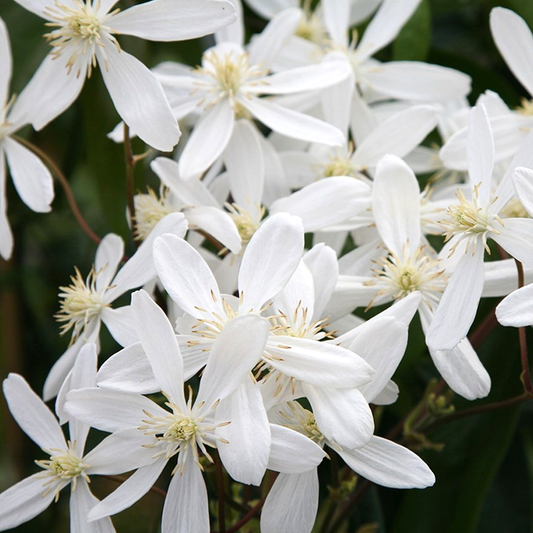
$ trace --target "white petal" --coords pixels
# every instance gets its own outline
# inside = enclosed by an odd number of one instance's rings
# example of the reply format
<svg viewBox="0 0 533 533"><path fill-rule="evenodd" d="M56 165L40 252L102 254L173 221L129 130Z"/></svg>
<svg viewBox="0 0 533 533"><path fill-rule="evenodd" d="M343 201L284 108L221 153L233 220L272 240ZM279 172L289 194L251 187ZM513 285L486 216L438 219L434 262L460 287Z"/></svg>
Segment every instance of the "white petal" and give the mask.
<svg viewBox="0 0 533 533"><path fill-rule="evenodd" d="M0 528L2 531L14 528L28 521L42 512L51 504L55 496L54 490L50 490L46 496L42 496L47 488L43 486L44 480L38 473L19 482L0 494Z"/></svg>
<svg viewBox="0 0 533 533"><path fill-rule="evenodd" d="M66 445L64 437L56 418L43 402L31 389L27 382L19 375L11 373L3 383L3 390L11 413L23 431L40 447L45 450L49 450L53 448L60 449L65 449Z"/></svg>
<svg viewBox="0 0 533 533"><path fill-rule="evenodd" d="M260 525L262 533L310 533L314 525L318 509L319 495L319 483L317 469L301 474L280 474L271 489L265 502L261 515Z"/></svg>
<svg viewBox="0 0 533 533"><path fill-rule="evenodd" d="M272 63L278 54L287 43L289 39L295 32L300 21L301 13L300 9L290 8L277 13L260 34L256 35L249 45L250 60L250 64L259 65L263 68L269 69Z"/></svg>
<svg viewBox="0 0 533 533"><path fill-rule="evenodd" d="M162 525L162 531L168 532L181 531L189 533L209 533L209 509L207 492L201 469L193 460L189 460L184 463L184 468L174 474L169 487L163 510Z"/></svg>
<svg viewBox="0 0 533 533"><path fill-rule="evenodd" d="M247 108L254 117L274 131L286 136L310 142L322 143L331 146L342 146L345 142L345 138L342 132L337 128L315 118L282 106L271 101L254 97L239 100L242 105Z"/></svg>
<svg viewBox="0 0 533 533"><path fill-rule="evenodd" d="M521 327L533 325L533 283L515 291L508 296L500 303L496 309L496 315L500 324L506 326Z"/></svg>
<svg viewBox="0 0 533 533"><path fill-rule="evenodd" d="M527 266L533 265L533 219L527 218L509 218L504 220L505 226L499 229L499 235L492 234L492 238L506 251L512 256Z"/></svg>
<svg viewBox="0 0 533 533"><path fill-rule="evenodd" d="M95 496L91 494L88 484L83 478L76 483L76 489L71 492L70 505L70 533L114 533L115 530L110 519L105 518L95 522L87 522L87 516L89 512L99 501Z"/></svg>
<svg viewBox="0 0 533 533"><path fill-rule="evenodd" d="M262 203L262 198L264 179L264 165L258 131L248 120L239 120L235 125L233 134L223 156L227 171L230 177L230 184L233 201L240 206L254 208Z"/></svg>
<svg viewBox="0 0 533 533"><path fill-rule="evenodd" d="M140 395L103 389L97 388L86 388L69 392L65 406L65 410L73 416L89 424L94 428L109 432L119 431L123 429L137 428L145 417L144 411L160 416L166 416L167 412L146 397Z"/></svg>
<svg viewBox="0 0 533 533"><path fill-rule="evenodd" d="M156 460L151 465L140 468L114 491L91 510L87 518L92 521L115 514L131 506L149 491L161 473L168 460L164 457Z"/></svg>
<svg viewBox="0 0 533 533"><path fill-rule="evenodd" d="M479 195L479 202L482 207L487 206L491 192L491 187L492 175L494 164L494 140L490 123L484 106L480 105L472 108L469 117L469 122L467 143L469 180L472 187L478 187Z"/></svg>
<svg viewBox="0 0 533 533"><path fill-rule="evenodd" d="M436 108L428 105L421 105L412 107L395 114L381 122L359 145L352 159L354 164L366 167L375 167L380 159L386 154L390 154L402 157L410 152L423 141L426 136L435 128L437 121Z"/></svg>
<svg viewBox="0 0 533 533"><path fill-rule="evenodd" d="M258 315L248 315L238 316L225 325L222 331L217 337L211 348L206 368L203 374L197 397L197 402L205 402L206 406L210 407L218 400L225 398L236 390L248 377L249 373L258 362L265 348L269 331L269 322Z"/></svg>
<svg viewBox="0 0 533 533"><path fill-rule="evenodd" d="M396 0L385 0L367 27L357 49L361 53L366 57L370 56L387 45L395 39L403 26L409 19L420 3L420 0L408 0L400 2Z"/></svg>
<svg viewBox="0 0 533 533"><path fill-rule="evenodd" d="M154 260L157 272L163 285L173 300L186 312L195 317L205 317L212 320L209 310L213 310L223 316L222 301L216 281L210 269L197 251L184 240L170 235L164 235L154 241Z"/></svg>
<svg viewBox="0 0 533 533"><path fill-rule="evenodd" d="M78 74L75 68L68 74L67 65L70 55L66 53L58 57L47 56L43 61L28 84L18 97L16 104L17 109L11 112L18 116L22 115L30 122L36 130L40 130L70 106L78 96L83 86L86 75L86 69L81 70Z"/></svg>
<svg viewBox="0 0 533 533"><path fill-rule="evenodd" d="M104 51L97 49L97 57L100 65L103 78L117 111L125 123L147 144L161 151L171 151L178 141L180 134L176 119L160 84L148 68L134 57L123 51L118 51L114 45L110 43Z"/></svg>
<svg viewBox="0 0 533 533"><path fill-rule="evenodd" d="M278 293L286 284L296 269L302 256L304 243L302 223L300 219L284 213L279 213L270 217L264 222L251 239L244 254L239 274L238 286L242 297L240 308L246 312L259 311L262 305Z"/></svg>
<svg viewBox="0 0 533 533"><path fill-rule="evenodd" d="M523 167L517 167L512 176L515 189L520 201L531 217L533 217L533 170Z"/></svg>
<svg viewBox="0 0 533 533"><path fill-rule="evenodd" d="M368 69L364 74L364 78L372 88L389 96L400 99L431 102L452 100L461 98L470 92L470 77L454 69L424 63L405 61L385 63Z"/></svg>
<svg viewBox="0 0 533 533"><path fill-rule="evenodd" d="M133 319L130 306L124 306L117 309L104 308L101 312L100 318L118 344L124 347L137 342L138 338L133 322Z"/></svg>
<svg viewBox="0 0 533 533"><path fill-rule="evenodd" d="M152 0L152 1L131 7L113 16L109 24L121 34L131 35L153 41L178 41L196 38L212 33L221 27L233 23L236 17L234 8L232 4L223 0L213 1L205 0L199 5L196 0Z"/></svg>
<svg viewBox="0 0 533 533"><path fill-rule="evenodd" d="M302 313L306 314L305 324L311 324L314 313L314 282L313 277L309 269L302 260L292 276L289 281L274 299L274 311L285 314L289 323L296 326L303 322ZM299 309L298 315L295 317L296 309Z"/></svg>
<svg viewBox="0 0 533 533"><path fill-rule="evenodd" d="M8 137L4 141L5 152L12 179L18 194L27 206L34 211L39 212L49 212L51 203L54 197L53 182L51 174L40 158L24 146Z"/></svg>
<svg viewBox="0 0 533 533"><path fill-rule="evenodd" d="M337 127L347 138L347 133L350 122L350 114L346 113L346 109L350 109L355 87L353 72L352 70L349 76L341 82L336 84L321 92L321 100L325 121ZM357 139L356 144L358 145Z"/></svg>
<svg viewBox="0 0 533 533"><path fill-rule="evenodd" d="M426 463L410 450L393 442L379 437L374 436L364 447L354 450L343 450L339 452L341 456L352 469L367 479L380 485L393 488L423 488L434 485L435 476Z"/></svg>
<svg viewBox="0 0 533 533"><path fill-rule="evenodd" d="M305 394L311 403L318 427L324 436L328 439L347 449L351 449L365 445L370 439L374 430L374 420L369 406L359 389L335 389L311 386L304 383L303 388Z"/></svg>
<svg viewBox="0 0 533 533"><path fill-rule="evenodd" d="M174 330L166 315L162 310L150 297L144 290L135 292L132 296L132 309L135 325L139 338L152 367L153 373L161 388L178 407L185 412L185 401L183 387L184 382L183 375L183 362L180 350L176 339Z"/></svg>
<svg viewBox="0 0 533 533"><path fill-rule="evenodd" d="M338 176L320 180L309 185L285 198L280 199L271 204L270 213L287 212L302 218L305 232L313 232L345 221L369 207L370 199L370 187L365 183L350 177Z"/></svg>
<svg viewBox="0 0 533 533"><path fill-rule="evenodd" d="M189 138L180 158L179 165L179 175L186 180L199 176L210 167L221 154L227 145L233 132L235 119L233 109L227 99L224 98L202 115Z"/></svg>
<svg viewBox="0 0 533 533"><path fill-rule="evenodd" d="M270 364L284 374L299 380L319 386L332 387L355 387L369 382L374 370L361 358L354 353L332 343L319 342L314 340L280 335L271 335L267 345L267 352L275 357L273 359L267 358Z"/></svg>
<svg viewBox="0 0 533 533"><path fill-rule="evenodd" d="M98 246L95 259L95 271L98 275L96 279L96 286L98 291L102 291L109 286L124 255L124 242L122 238L116 234L110 233L105 236Z"/></svg>
<svg viewBox="0 0 533 533"><path fill-rule="evenodd" d="M300 474L315 468L323 459L326 455L324 451L320 447L307 437L298 432L283 426L275 424L270 424L270 428L272 437L272 445L271 452L268 464L268 469L287 474Z"/></svg>
<svg viewBox="0 0 533 533"><path fill-rule="evenodd" d="M426 337L426 342L431 349L438 350L450 350L456 346L458 342L466 336L475 317L480 299L484 281L484 274L483 263L484 247L479 243L473 256L466 252L460 259L440 302Z"/></svg>
<svg viewBox="0 0 533 533"><path fill-rule="evenodd" d="M350 2L346 0L324 0L322 3L324 23L329 34L333 42L337 45L345 47L347 46L347 32L349 28Z"/></svg>
<svg viewBox="0 0 533 533"><path fill-rule="evenodd" d="M420 243L420 190L418 182L413 172L402 160L394 155L384 156L377 166L373 187L373 202L372 206L377 227L383 241L389 250L401 257L408 250L411 254L416 252Z"/></svg>
<svg viewBox="0 0 533 533"><path fill-rule="evenodd" d="M493 37L496 45L511 71L531 95L533 95L533 36L526 22L518 15L512 11L501 7L497 7L492 10L490 14L490 24Z"/></svg>
<svg viewBox="0 0 533 533"><path fill-rule="evenodd" d="M230 0L235 10L236 16L236 20L233 22L219 29L215 34L215 41L218 45L223 42L234 42L240 46L244 46L244 31L245 33L244 24L243 9L241 0Z"/></svg>
<svg viewBox="0 0 533 533"><path fill-rule="evenodd" d="M270 426L263 402L259 386L253 383L251 379L246 379L235 392L222 401L217 408L216 415L216 423L232 422L228 425L217 428L216 435L228 441L228 443L221 442L217 443L218 452L226 470L233 479L241 483L259 486L266 470L269 460L271 444Z"/></svg>

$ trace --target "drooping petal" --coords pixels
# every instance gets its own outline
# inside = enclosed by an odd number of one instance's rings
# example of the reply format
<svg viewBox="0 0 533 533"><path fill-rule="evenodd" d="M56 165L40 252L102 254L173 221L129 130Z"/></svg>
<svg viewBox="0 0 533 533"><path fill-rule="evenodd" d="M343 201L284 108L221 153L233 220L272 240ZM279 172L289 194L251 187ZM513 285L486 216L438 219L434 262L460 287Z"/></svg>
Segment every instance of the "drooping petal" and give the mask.
<svg viewBox="0 0 533 533"><path fill-rule="evenodd" d="M84 479L77 480L76 489L71 492L70 505L70 533L114 533L115 531L110 518L104 518L95 522L88 522L87 517L89 511L100 501L90 492L88 484Z"/></svg>
<svg viewBox="0 0 533 533"><path fill-rule="evenodd" d="M352 450L343 449L339 454L353 470L367 479L380 485L393 488L423 488L434 485L435 476L426 463L410 450L391 441L378 437L374 435L364 447Z"/></svg>
<svg viewBox="0 0 533 533"><path fill-rule="evenodd" d="M390 155L384 157L378 164L373 186L373 202L372 206L377 227L381 237L388 249L400 257L408 249L411 253L415 253L420 243L421 222L420 217L420 190L418 182L412 170L398 157Z"/></svg>
<svg viewBox="0 0 533 533"><path fill-rule="evenodd" d="M313 469L302 474L280 474L269 492L261 514L260 525L262 533L278 533L282 532L293 533L310 533L314 525L318 509L319 495L319 483L317 470Z"/></svg>
<svg viewBox="0 0 533 533"><path fill-rule="evenodd" d="M265 347L269 331L269 324L266 319L256 315L251 314L236 317L228 323L217 337L211 348L206 368L202 376L197 398L197 402L204 402L209 409L215 401L223 399L231 394L247 379L250 372L259 361Z"/></svg>
<svg viewBox="0 0 533 533"><path fill-rule="evenodd" d="M155 240L154 245L154 259L156 270L163 285L173 300L186 312L195 317L205 317L212 320L211 314L207 311L212 310L218 313L223 313L221 306L222 299L215 279L210 269L197 251L184 240L170 235L165 235Z"/></svg>
<svg viewBox="0 0 533 533"><path fill-rule="evenodd" d="M216 445L225 468L232 478L241 483L259 486L266 470L270 455L271 443L270 427L259 386L247 377L233 394L221 401L217 408L216 415L216 423L232 422L230 424L217 428L216 435L226 440L228 443L221 442Z"/></svg>
<svg viewBox="0 0 533 533"><path fill-rule="evenodd" d="M500 303L496 309L496 315L500 324L505 326L520 327L533 325L533 283L513 292Z"/></svg>
<svg viewBox="0 0 533 533"><path fill-rule="evenodd" d="M53 414L43 402L31 389L27 382L18 374L11 373L3 383L3 390L11 413L23 431L40 447L45 450L49 450L53 448L60 449L66 449L66 443L58 422Z"/></svg>
<svg viewBox="0 0 533 533"><path fill-rule="evenodd" d="M38 474L34 475L24 479L0 494L0 528L2 531L14 528L28 521L42 512L51 504L55 497L55 490L50 490L46 496L43 496L48 487L43 486L44 481L42 476Z"/></svg>
<svg viewBox="0 0 533 533"><path fill-rule="evenodd" d="M148 492L158 478L162 471L168 461L165 457L159 457L150 465L140 468L114 491L91 510L88 515L88 520L93 521L115 514L131 506Z"/></svg>
<svg viewBox="0 0 533 533"><path fill-rule="evenodd" d="M532 96L533 94L533 36L527 24L519 15L508 9L498 7L493 9L490 14L490 25L495 44L503 57L509 68L520 82Z"/></svg>
<svg viewBox="0 0 533 533"><path fill-rule="evenodd" d="M468 252L463 255L459 261L440 302L426 337L426 342L431 349L438 350L451 350L466 336L475 317L480 299L484 281L483 258L485 249L479 242L473 255Z"/></svg>
<svg viewBox="0 0 533 533"><path fill-rule="evenodd" d="M134 321L138 336L152 367L153 372L161 388L178 407L185 411L185 400L183 388L184 381L183 374L183 362L180 350L176 339L174 330L166 315L162 310L150 297L144 290L133 293L132 298L132 310Z"/></svg>
<svg viewBox="0 0 533 533"><path fill-rule="evenodd" d="M40 158L21 144L8 137L3 142L9 168L17 192L26 205L35 212L49 212L51 209L50 204L54 197L53 182L51 174Z"/></svg>
<svg viewBox="0 0 533 533"><path fill-rule="evenodd" d="M122 34L131 35L153 41L177 41L193 39L210 34L222 27L232 23L236 18L234 6L229 2L222 0L205 0L200 4L195 0L153 0L129 8L113 16L110 22L113 28Z"/></svg>
<svg viewBox="0 0 533 533"><path fill-rule="evenodd" d="M371 439L374 429L374 422L371 410L362 393L357 388L337 389L308 385L303 383L303 389L312 406L318 428L327 439L336 443L344 448L351 449L358 448L365 445Z"/></svg>
<svg viewBox="0 0 533 533"><path fill-rule="evenodd" d="M270 424L270 428L272 437L272 444L270 457L268 463L269 470L280 472L287 474L300 474L315 468L327 454L316 444L311 440L298 432L283 426L275 424Z"/></svg>
<svg viewBox="0 0 533 533"><path fill-rule="evenodd" d="M221 154L227 145L233 132L235 119L235 113L228 100L224 98L204 113L196 125L181 155L179 163L179 174L185 181L199 176L210 167Z"/></svg>
<svg viewBox="0 0 533 533"><path fill-rule="evenodd" d="M280 105L271 101L250 96L249 98L238 100L254 117L274 131L287 136L305 141L325 144L329 146L342 146L345 142L345 138L343 134L339 129L311 116L301 113Z"/></svg>
<svg viewBox="0 0 533 533"><path fill-rule="evenodd" d="M278 293L286 284L296 269L302 256L304 243L303 227L300 219L285 213L278 213L268 218L257 231L249 242L243 257L238 280L239 291L242 298L240 308L246 312L257 312L261 309L262 305Z"/></svg>
<svg viewBox="0 0 533 533"><path fill-rule="evenodd" d="M133 56L117 48L110 43L103 50L98 47L96 53L104 81L117 111L126 124L147 144L159 150L167 152L171 151L178 141L180 136L180 131L176 120L161 85L147 67Z"/></svg>
<svg viewBox="0 0 533 533"><path fill-rule="evenodd" d="M209 509L207 492L201 469L193 460L187 460L182 468L174 474L169 487L163 510L162 525L162 531L166 532L181 531L189 533L209 533Z"/></svg>

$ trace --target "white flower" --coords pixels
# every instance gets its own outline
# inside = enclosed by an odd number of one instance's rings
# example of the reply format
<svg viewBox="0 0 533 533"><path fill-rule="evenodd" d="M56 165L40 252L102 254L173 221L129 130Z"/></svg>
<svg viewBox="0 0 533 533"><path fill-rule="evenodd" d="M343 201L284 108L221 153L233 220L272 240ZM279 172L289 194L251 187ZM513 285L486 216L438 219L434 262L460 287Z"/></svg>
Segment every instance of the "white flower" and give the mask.
<svg viewBox="0 0 533 533"><path fill-rule="evenodd" d="M130 8L122 12L118 9L111 11L118 0L44 0L37 3L30 0L17 0L19 4L46 20L51 30L44 36L53 48L19 98L31 108L31 124L39 130L69 107L80 93L86 77L90 76L93 68L99 65L106 85L119 115L146 143L162 151L170 151L178 141L180 132L162 88L151 72L138 60L121 49L115 35L122 34L158 41L173 41L194 38L210 33L235 19L233 6L224 0L197 2L193 0L154 0Z"/></svg>
<svg viewBox="0 0 533 533"><path fill-rule="evenodd" d="M52 176L41 160L29 150L11 137L15 133L28 122L25 118L27 111L22 104L9 96L9 87L12 71L12 60L7 28L0 17L0 255L6 260L10 258L13 247L13 238L7 216L6 179L6 159L16 189L20 197L29 208L37 212L48 212L54 196Z"/></svg>

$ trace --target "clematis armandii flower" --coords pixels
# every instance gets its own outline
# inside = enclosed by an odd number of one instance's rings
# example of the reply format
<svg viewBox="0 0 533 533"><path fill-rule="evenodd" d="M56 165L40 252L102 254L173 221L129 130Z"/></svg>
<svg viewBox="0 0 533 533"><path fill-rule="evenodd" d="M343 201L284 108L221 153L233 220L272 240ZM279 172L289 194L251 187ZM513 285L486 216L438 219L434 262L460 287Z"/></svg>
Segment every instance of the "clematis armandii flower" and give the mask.
<svg viewBox="0 0 533 533"><path fill-rule="evenodd" d="M68 108L79 95L85 80L96 66L100 66L104 81L119 115L147 144L163 151L170 151L178 141L180 133L177 123L161 86L149 69L134 57L122 50L116 38L118 34L130 35L154 41L175 41L199 37L210 33L235 20L234 6L224 0L206 0L199 2L192 0L153 0L122 11L114 8L118 0L15 0L22 6L46 20L51 31L44 36L53 48L19 98L31 108L31 124L39 130Z"/></svg>

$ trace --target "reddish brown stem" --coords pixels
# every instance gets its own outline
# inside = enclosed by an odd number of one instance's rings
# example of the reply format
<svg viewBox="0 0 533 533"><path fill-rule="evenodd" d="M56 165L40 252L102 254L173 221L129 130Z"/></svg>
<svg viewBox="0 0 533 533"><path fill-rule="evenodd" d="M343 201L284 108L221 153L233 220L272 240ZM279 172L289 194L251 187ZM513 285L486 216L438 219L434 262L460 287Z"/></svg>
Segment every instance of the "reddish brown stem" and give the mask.
<svg viewBox="0 0 533 533"><path fill-rule="evenodd" d="M131 224L131 228L133 232L135 231L136 219L135 204L134 200L135 192L134 171L136 160L133 155L131 143L129 127L124 122L124 154L126 169L126 189L128 210L129 212Z"/></svg>
<svg viewBox="0 0 533 533"><path fill-rule="evenodd" d="M17 136L11 136L18 142L25 146L42 159L56 177L63 189L72 212L78 223L87 236L97 244L99 244L101 239L90 227L82 215L78 207L76 200L69 183L66 177L52 159L42 150L28 141Z"/></svg>

